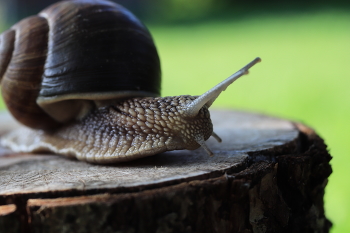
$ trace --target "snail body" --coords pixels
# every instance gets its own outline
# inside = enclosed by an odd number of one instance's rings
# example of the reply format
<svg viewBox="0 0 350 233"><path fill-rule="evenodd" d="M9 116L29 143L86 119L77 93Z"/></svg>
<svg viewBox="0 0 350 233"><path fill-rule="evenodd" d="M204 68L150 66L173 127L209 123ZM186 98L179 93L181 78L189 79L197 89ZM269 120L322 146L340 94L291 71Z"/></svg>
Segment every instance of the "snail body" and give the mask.
<svg viewBox="0 0 350 233"><path fill-rule="evenodd" d="M106 1L75 0L59 2L42 11L39 15L22 20L0 36L0 73L3 98L9 110L18 121L29 128L22 128L13 131L2 137L1 144L17 152L30 152L49 151L93 163L110 163L127 161L171 150L188 149L193 150L201 146L212 156L212 152L204 143L211 135L220 141L219 137L214 133L208 109L223 90L260 60L258 57L246 66L201 96L186 96L160 97L160 64L158 55L150 33L140 21L122 6Z"/></svg>
<svg viewBox="0 0 350 233"><path fill-rule="evenodd" d="M194 149L198 148L196 141L191 136L192 132L187 131L190 129L199 135L205 140L211 136L213 129L207 108L201 109L197 118L183 118L180 114L182 105L191 101L195 98L191 96L174 96L176 97L138 98L132 98L112 105L97 109L93 111L81 120L73 122L60 128L53 133L24 129L19 129L19 132L14 131L7 135L8 141L13 144L7 144L16 151L28 151L36 151L49 150L59 154L70 156L93 163L107 163L127 161L146 156L157 154L168 150L185 149ZM204 126L197 129L193 126L197 125Z"/></svg>

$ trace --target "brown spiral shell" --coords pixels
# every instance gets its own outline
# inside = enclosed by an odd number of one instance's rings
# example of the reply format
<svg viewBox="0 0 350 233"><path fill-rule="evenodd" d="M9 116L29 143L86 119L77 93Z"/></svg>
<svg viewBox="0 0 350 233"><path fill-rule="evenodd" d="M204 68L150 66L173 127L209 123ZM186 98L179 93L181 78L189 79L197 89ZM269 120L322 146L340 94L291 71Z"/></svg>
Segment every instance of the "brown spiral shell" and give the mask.
<svg viewBox="0 0 350 233"><path fill-rule="evenodd" d="M54 128L65 122L73 119L92 108L96 107L96 101L102 102L107 100L135 96L159 96L161 80L160 62L157 51L149 31L134 15L121 6L107 1L75 0L59 2L45 9L36 16L32 16L22 20L0 35L0 67L1 89L4 100L8 108L15 118L26 126L39 129L47 129Z"/></svg>

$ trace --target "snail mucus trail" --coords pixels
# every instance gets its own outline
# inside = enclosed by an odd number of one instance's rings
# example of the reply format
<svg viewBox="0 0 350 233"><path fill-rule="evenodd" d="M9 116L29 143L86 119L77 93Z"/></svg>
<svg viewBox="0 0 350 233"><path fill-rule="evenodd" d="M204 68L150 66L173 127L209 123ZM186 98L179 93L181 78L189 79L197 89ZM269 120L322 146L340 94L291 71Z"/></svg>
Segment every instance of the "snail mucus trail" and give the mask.
<svg viewBox="0 0 350 233"><path fill-rule="evenodd" d="M220 142L222 140L214 132L208 109L219 95L233 82L243 75L261 59L257 58L222 82L200 96L191 96L187 95L167 97L160 97L149 88L134 83L126 90L121 90L117 78L131 79L135 76L144 83L155 83L160 86L160 71L159 58L149 32L138 19L121 6L104 0L99 1L77 0L59 2L41 12L38 16L33 16L29 20L39 21L43 25L46 35L38 37L37 41L43 40L48 46L38 52L30 52L29 49L40 47L36 43L17 52L16 48L31 43L17 42L22 34L27 38L29 33L19 28L23 25L28 26L34 24L23 20L4 33L0 38L0 70L2 93L8 108L15 118L26 126L9 132L1 138L1 144L16 152L39 152L48 151L85 161L100 164L122 162L157 154L165 151L187 149L191 150L203 147L210 155L214 155L204 143L211 135ZM106 38L111 44L111 34L102 34L109 32L119 40L128 41L129 47L125 48L107 49L107 54L99 54L98 50L85 49L95 45L97 39ZM54 86L48 83L57 77L58 82L64 80L72 92L60 94L54 89L52 95L48 96L48 87ZM75 79L88 76L87 84L98 87L96 92L75 90ZM84 46L78 46L74 43L70 43L66 46L53 47L61 41L69 41L69 34L74 39L93 37L90 44L84 41ZM38 70L37 66L32 67L32 58L43 61L42 73L33 78L25 75L28 69ZM78 64L64 73L55 73L57 67L79 61L83 60L83 64ZM61 20L74 19L70 23L77 33L64 31L62 26L57 25ZM100 29L90 32L83 21L88 21L94 25L111 25L112 29ZM95 16L101 11L105 15L110 13L110 18L104 17L108 23L101 24ZM128 57L130 61L118 60L115 53L121 52L135 57ZM104 91L99 83L102 75L111 74L104 85L108 89ZM95 17L87 17L80 20L77 16L83 14L87 8ZM84 63L90 56L95 62L103 62L95 66ZM59 14L59 9L70 9L62 18ZM17 68L13 61L27 62ZM31 101L24 104L10 103L14 100L19 101ZM38 112L50 122L45 124L43 119L38 117ZM116 64L105 65L103 61L112 61ZM115 31L122 31L123 35L114 35ZM96 68L102 66L107 67L107 71ZM35 108L35 114L26 112ZM41 29L34 29L34 34L39 33ZM153 77L156 81L143 81ZM23 97L25 93L30 93L28 98ZM128 24L125 29L120 29L124 24ZM124 77L128 73L132 73L131 77ZM33 94L32 90L40 89L38 92ZM55 52L61 55L55 59ZM29 82L33 87L26 88ZM129 93L123 96L118 92ZM59 36L66 34L63 40ZM16 83L23 84L17 88ZM69 74L69 79L63 79ZM152 89L159 89L157 85ZM18 110L14 107L23 107ZM20 92L24 86L25 91ZM83 76L79 71L83 70ZM151 53L151 57L146 56ZM26 60L25 55L29 55Z"/></svg>

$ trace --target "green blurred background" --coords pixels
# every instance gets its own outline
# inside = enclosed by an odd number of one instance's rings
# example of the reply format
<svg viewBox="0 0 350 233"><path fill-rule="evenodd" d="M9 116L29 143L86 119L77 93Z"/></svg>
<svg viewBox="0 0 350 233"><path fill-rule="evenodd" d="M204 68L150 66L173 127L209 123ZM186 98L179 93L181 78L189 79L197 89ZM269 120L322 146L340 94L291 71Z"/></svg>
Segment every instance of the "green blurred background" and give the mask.
<svg viewBox="0 0 350 233"><path fill-rule="evenodd" d="M226 90L214 104L214 108L227 108L264 113L304 123L314 128L319 135L323 137L333 158L331 162L333 169L326 191L325 199L326 215L333 223L332 233L350 232L350 188L347 180L350 176L350 142L349 138L350 126L350 64L350 8L346 1L335 1L330 4L325 1L276 1L272 0L259 3L253 0L242 2L226 0L161 0L127 1L120 1L143 19L153 35L161 58L163 73L163 81L162 90L163 96L187 94L197 95L201 94L237 70L257 56L262 57L262 62L252 68L250 74L242 78ZM15 3L3 0L0 4L0 30L8 28L11 23L22 17L36 12L48 5L47 1L19 9L20 0ZM13 11L17 14L8 14Z"/></svg>

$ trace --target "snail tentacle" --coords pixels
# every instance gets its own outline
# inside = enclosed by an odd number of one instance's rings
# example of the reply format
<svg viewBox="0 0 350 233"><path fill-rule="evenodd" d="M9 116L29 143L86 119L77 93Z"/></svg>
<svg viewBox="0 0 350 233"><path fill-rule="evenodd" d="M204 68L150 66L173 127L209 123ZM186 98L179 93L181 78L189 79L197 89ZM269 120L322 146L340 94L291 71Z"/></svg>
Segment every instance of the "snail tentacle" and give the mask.
<svg viewBox="0 0 350 233"><path fill-rule="evenodd" d="M220 144L222 141L222 139L214 132L213 131L211 136L214 137Z"/></svg>
<svg viewBox="0 0 350 233"><path fill-rule="evenodd" d="M212 88L208 91L198 97L196 100L189 104L185 110L187 116L192 117L190 116L195 116L201 108L205 105L209 108L212 104L220 94L223 91L231 84L236 80L243 75L248 73L248 71L252 66L261 61L262 60L258 57L254 59L254 60L238 71L230 76L226 79Z"/></svg>

